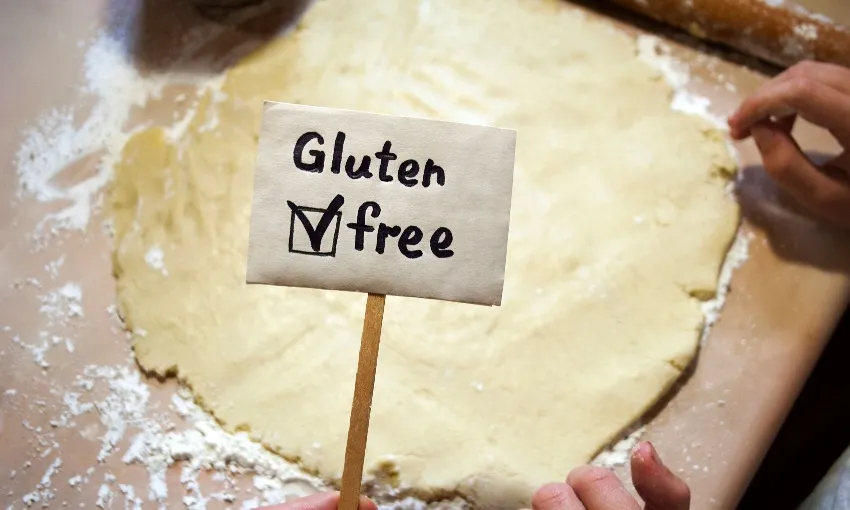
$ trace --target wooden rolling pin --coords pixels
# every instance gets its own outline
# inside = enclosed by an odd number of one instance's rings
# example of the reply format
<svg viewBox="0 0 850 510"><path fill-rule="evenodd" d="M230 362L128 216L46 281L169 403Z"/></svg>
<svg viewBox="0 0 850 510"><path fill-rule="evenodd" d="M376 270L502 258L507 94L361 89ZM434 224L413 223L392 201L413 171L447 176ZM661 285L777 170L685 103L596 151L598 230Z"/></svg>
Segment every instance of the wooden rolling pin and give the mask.
<svg viewBox="0 0 850 510"><path fill-rule="evenodd" d="M610 2L675 27L685 30L695 37L723 44L741 52L760 58L780 66L789 66L802 60L809 59L835 63L850 67L850 29L833 22L826 17L813 14L787 0L608 0Z"/></svg>

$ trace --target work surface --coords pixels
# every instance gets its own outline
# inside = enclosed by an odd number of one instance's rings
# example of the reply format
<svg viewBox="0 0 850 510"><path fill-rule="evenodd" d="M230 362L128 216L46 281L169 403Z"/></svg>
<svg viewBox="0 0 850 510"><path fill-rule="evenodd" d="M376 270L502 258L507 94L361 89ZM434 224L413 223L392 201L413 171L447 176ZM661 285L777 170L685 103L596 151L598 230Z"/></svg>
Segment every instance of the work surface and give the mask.
<svg viewBox="0 0 850 510"><path fill-rule="evenodd" d="M77 203L68 220L82 221L89 191L101 189L107 175L97 169L98 154L87 150L110 141L63 137L57 130L66 106L80 104L74 124L81 125L89 113L104 123L116 121L100 110L113 104L95 97L131 99L143 93L132 88L132 77L98 76L96 66L81 74L89 45L102 26L121 31L120 19L130 19L158 37L160 47L179 39L186 14L177 6L174 13L151 15L154 2L138 4L139 12L95 2L70 7L41 1L12 6L2 20L3 104L0 149L7 166L0 176L2 247L0 257L0 388L3 405L0 417L0 487L4 506L23 507L26 494L42 503L92 506L100 498L104 506L122 507L129 486L146 501L149 482L144 468L122 462L137 424L149 415L175 421L175 430L187 426L168 405L175 385L148 380L151 396L144 416L126 402L139 397L129 346L115 312L109 233L97 208L83 225L43 223L45 216ZM750 236L749 257L737 271L720 318L706 340L690 376L653 415L642 437L653 441L664 459L692 485L695 509L732 507L741 495L823 347L850 294L850 242L799 214L764 176L751 143L739 144L743 172L736 188L745 216L743 235ZM694 77L689 87L712 99L711 112L723 116L766 78L758 71L672 42L674 56L688 64ZM16 156L23 140L33 140L21 130L35 125L38 118L53 118L54 126L43 124L40 129L79 146L59 147L70 165L54 176L32 163L23 177L31 189L22 192ZM176 97L193 95L194 86L186 83L164 87L161 96L136 109L127 124L143 122L171 123ZM181 40L197 54L209 58L208 48L230 46L243 55L259 42L223 28L210 40ZM828 137L804 124L796 132L806 150L829 153L837 150ZM134 61L142 68L155 69L159 64L157 44L138 44ZM88 385L98 397L79 399L99 402L96 412L82 412L69 394L86 394ZM180 485L180 468L172 468L167 481L174 503L187 492ZM237 495L241 501L263 493L262 482L252 489L248 480ZM103 90L80 91L79 84L101 80ZM208 71L187 65L179 69L181 77ZM216 481L201 479L204 495L216 491ZM838 19L850 14L818 8ZM99 464L98 455L116 449ZM54 107L58 113L44 117Z"/></svg>

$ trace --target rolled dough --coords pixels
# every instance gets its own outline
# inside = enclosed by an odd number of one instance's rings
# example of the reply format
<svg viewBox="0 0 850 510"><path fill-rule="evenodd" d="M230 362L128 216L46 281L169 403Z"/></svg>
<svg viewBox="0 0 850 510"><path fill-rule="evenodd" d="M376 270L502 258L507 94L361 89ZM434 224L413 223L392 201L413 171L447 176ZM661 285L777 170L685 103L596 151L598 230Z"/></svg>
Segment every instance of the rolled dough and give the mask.
<svg viewBox="0 0 850 510"><path fill-rule="evenodd" d="M179 375L226 428L246 430L271 448L332 480L341 476L365 296L350 293L244 285L253 165L262 103L264 99L502 126L518 129L517 160L503 307L493 308L389 296L365 468L426 497L458 492L488 508L524 505L538 484L561 479L572 467L587 461L665 393L694 355L703 319L699 301L715 292L720 265L737 226L738 208L723 190L733 164L721 138L705 121L669 110L671 91L657 72L637 59L632 38L564 3L513 0L325 1L314 4L295 31L265 46L228 72L221 94L204 94L185 134L175 141L159 127L140 132L126 144L110 196L116 236L114 263L121 312L134 335L137 360L153 373ZM163 267L153 267L145 261L151 250L161 250Z"/></svg>

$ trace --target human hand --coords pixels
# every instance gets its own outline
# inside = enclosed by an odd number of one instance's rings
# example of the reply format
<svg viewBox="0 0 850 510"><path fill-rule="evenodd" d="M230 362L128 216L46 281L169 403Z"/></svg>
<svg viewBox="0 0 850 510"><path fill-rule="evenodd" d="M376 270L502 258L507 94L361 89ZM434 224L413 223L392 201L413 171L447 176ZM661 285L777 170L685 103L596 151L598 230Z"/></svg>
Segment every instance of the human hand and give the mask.
<svg viewBox="0 0 850 510"><path fill-rule="evenodd" d="M765 84L742 104L729 119L730 133L733 138L739 140L752 136L762 156L765 170L776 182L812 213L824 219L850 228L850 69L837 65L809 62L802 62L788 69ZM797 115L827 130L833 135L844 150L840 156L822 165L818 166L805 156L790 134Z"/></svg>
<svg viewBox="0 0 850 510"><path fill-rule="evenodd" d="M325 493L319 493L308 496L277 505L263 507L256 510L337 510L339 501L339 492L327 492ZM359 510L377 510L377 506L365 496L361 496L359 506Z"/></svg>
<svg viewBox="0 0 850 510"><path fill-rule="evenodd" d="M640 510L640 505L629 493L614 473L606 468L584 466L574 469L569 475L565 483L553 483L545 485L536 492L532 500L532 510ZM646 503L645 510L688 510L690 503L690 491L686 483L672 473L660 460L653 446L648 442L641 442L631 456L631 470L633 483L638 493Z"/></svg>

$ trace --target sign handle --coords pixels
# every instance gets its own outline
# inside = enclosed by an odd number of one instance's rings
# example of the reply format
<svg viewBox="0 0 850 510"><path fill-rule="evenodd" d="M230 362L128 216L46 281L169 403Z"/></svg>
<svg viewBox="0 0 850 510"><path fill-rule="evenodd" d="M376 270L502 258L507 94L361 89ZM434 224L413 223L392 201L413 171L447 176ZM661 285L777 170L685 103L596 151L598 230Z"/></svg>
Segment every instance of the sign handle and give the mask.
<svg viewBox="0 0 850 510"><path fill-rule="evenodd" d="M363 469L377 363L386 295L369 293L367 299L361 341L348 434L338 510L358 510Z"/></svg>

